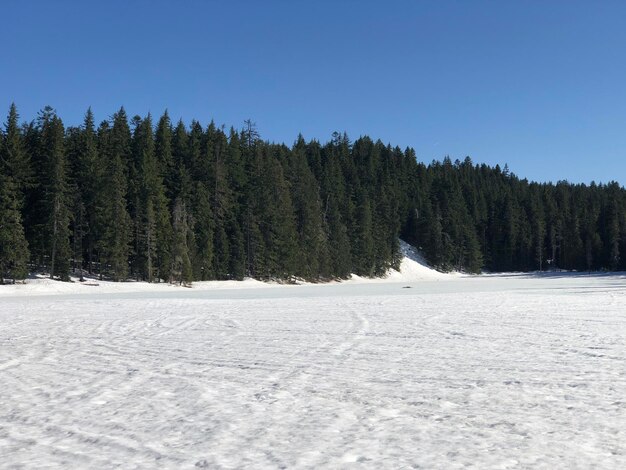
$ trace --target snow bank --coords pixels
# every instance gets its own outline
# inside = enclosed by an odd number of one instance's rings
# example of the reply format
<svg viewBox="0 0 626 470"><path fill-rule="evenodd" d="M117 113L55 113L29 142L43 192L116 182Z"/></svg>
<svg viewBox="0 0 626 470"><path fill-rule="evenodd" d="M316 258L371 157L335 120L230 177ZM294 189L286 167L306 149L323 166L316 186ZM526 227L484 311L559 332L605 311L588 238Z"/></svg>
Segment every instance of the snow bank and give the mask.
<svg viewBox="0 0 626 470"><path fill-rule="evenodd" d="M400 246L403 257L399 271L391 270L389 274L386 278L387 280L400 281L438 280L444 279L448 279L459 275L456 273L442 273L430 267L422 255L415 248L404 241L400 240Z"/></svg>
<svg viewBox="0 0 626 470"><path fill-rule="evenodd" d="M85 282L80 282L77 277L72 277L70 282L62 282L50 279L44 276L37 276L22 283L0 286L0 297L22 295L26 296L63 294L124 293L174 291L183 287L166 283L124 282L101 281L96 278L87 278ZM352 275L350 280L341 282L356 283L375 283L398 282L435 281L454 278L460 276L455 273L449 274L439 272L431 268L420 253L412 246L403 241L399 241L403 259L399 270L390 270L387 276L373 279ZM206 281L194 282L192 288L197 290L268 288L285 287L284 283L264 282L249 278L242 281Z"/></svg>
<svg viewBox="0 0 626 470"><path fill-rule="evenodd" d="M421 281L436 281L456 278L461 275L457 273L442 273L430 267L426 260L416 248L400 239L400 250L403 258L399 270L391 269L385 277L371 279L358 276L353 274L349 282L364 283L406 282L407 283Z"/></svg>
<svg viewBox="0 0 626 470"><path fill-rule="evenodd" d="M78 278L72 277L70 282L63 282L42 276L27 279L24 283L0 286L0 297L4 296L27 295L80 294L107 293L153 292L181 290L186 288L168 283L126 282L101 281L97 279L87 278L84 282L80 282ZM214 289L235 289L242 288L277 287L278 284L265 283L254 279L246 279L242 281L202 281L193 283L193 289L205 290Z"/></svg>

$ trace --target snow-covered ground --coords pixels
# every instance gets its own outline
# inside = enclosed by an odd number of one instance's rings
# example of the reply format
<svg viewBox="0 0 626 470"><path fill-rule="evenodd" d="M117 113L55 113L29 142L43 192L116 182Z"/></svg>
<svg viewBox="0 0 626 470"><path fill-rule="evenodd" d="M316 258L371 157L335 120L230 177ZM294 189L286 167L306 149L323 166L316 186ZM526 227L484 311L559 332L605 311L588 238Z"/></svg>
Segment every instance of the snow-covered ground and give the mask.
<svg viewBox="0 0 626 470"><path fill-rule="evenodd" d="M174 468L540 468L551 469L626 468L626 276L548 275L469 276L438 274L407 258L402 271L383 281L356 280L328 285L279 286L247 281L243 283L198 283L191 289L133 283L86 285L33 280L22 286L0 286L0 468Z"/></svg>

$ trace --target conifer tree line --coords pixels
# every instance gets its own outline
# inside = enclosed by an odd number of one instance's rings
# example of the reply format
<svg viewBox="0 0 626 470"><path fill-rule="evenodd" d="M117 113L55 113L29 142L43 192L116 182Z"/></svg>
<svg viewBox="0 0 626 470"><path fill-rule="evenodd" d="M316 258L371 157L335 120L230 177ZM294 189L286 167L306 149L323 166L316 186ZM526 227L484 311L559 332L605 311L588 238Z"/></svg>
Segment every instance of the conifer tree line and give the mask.
<svg viewBox="0 0 626 470"><path fill-rule="evenodd" d="M396 148L365 136L351 143L346 134L334 133L329 142L307 141L300 135L292 146L263 141L251 120L240 129L171 121L167 111L155 121L151 115L129 118L123 108L97 126L90 108L80 127L66 127L51 107L45 107L34 121L20 124L17 109L12 104L0 136L0 281L23 279L31 272L44 272L63 280L88 273L108 279L187 283L197 280L257 278L287 280L298 278L315 281L345 278L354 273L363 276L381 276L401 262L399 238L420 248L429 262L439 270L489 271L570 270L626 270L626 190L614 182L607 184L533 183L497 166L475 165L468 156L464 161L418 162L414 150Z"/></svg>

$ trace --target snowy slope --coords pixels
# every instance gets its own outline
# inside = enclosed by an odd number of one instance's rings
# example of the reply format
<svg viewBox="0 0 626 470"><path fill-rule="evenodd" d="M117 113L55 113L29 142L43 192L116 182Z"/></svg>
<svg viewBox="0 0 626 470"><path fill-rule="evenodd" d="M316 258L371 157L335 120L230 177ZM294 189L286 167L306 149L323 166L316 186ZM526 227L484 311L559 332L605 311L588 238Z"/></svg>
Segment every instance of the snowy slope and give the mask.
<svg viewBox="0 0 626 470"><path fill-rule="evenodd" d="M401 240L400 241L400 247L403 258L399 271L392 270L386 279L397 281L404 281L435 280L448 279L457 275L455 273L451 274L439 272L430 267L421 254L412 246Z"/></svg>
<svg viewBox="0 0 626 470"><path fill-rule="evenodd" d="M353 274L350 282L364 283L401 282L409 283L420 281L437 281L441 280L452 279L460 275L457 273L441 273L430 267L418 250L404 241L400 240L400 249L403 256L399 271L391 269L385 277L371 279L363 278Z"/></svg>

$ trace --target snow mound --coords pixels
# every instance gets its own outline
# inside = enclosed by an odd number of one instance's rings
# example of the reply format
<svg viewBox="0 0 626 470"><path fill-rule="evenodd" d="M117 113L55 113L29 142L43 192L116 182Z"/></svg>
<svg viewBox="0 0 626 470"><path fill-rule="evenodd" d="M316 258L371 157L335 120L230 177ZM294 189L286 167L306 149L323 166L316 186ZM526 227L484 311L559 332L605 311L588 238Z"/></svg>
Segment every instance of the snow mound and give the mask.
<svg viewBox="0 0 626 470"><path fill-rule="evenodd" d="M382 278L365 278L352 274L350 281L359 283L363 282L368 283L395 282L436 281L455 278L459 275L456 273L442 273L432 268L421 254L416 248L400 239L400 249L402 256L400 270L390 269L386 276Z"/></svg>
<svg viewBox="0 0 626 470"><path fill-rule="evenodd" d="M437 280L450 278L453 274L442 273L434 269L429 265L421 254L416 248L400 239L400 250L403 257L399 271L391 270L386 279L390 280L399 281Z"/></svg>

